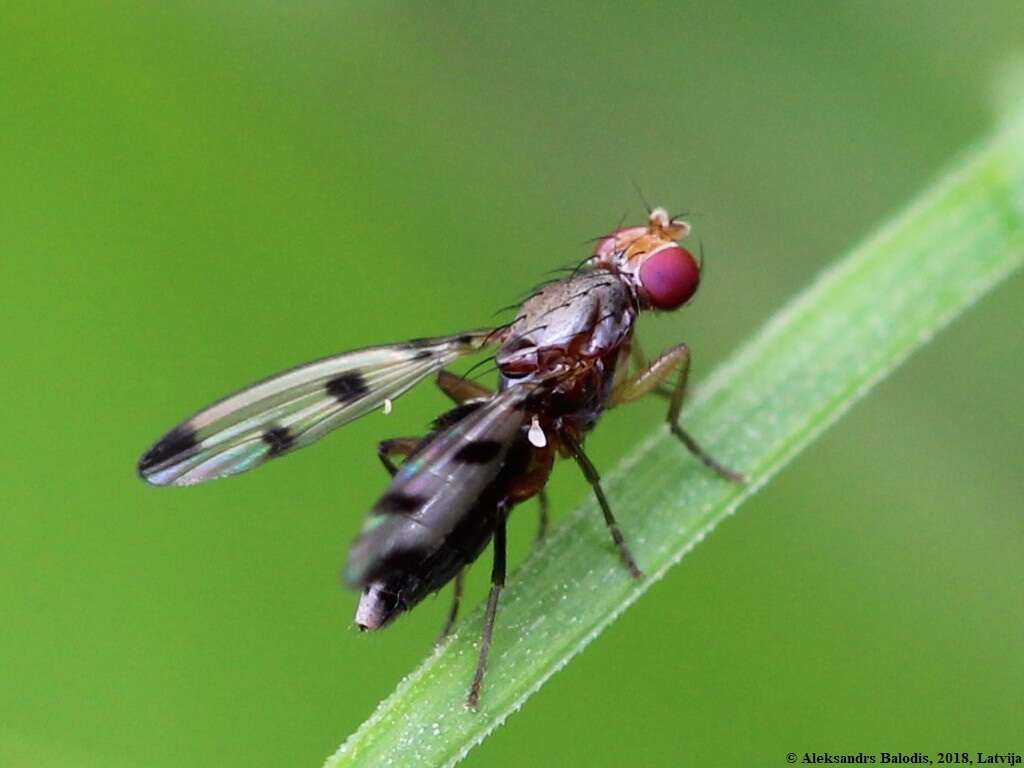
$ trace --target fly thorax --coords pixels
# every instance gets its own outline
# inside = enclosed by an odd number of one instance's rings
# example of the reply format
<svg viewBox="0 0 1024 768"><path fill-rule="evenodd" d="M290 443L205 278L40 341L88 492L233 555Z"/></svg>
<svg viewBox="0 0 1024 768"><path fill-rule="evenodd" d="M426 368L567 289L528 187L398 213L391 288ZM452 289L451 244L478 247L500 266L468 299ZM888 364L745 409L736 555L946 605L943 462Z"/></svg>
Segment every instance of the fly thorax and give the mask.
<svg viewBox="0 0 1024 768"><path fill-rule="evenodd" d="M606 350L619 345L630 332L635 316L634 303L629 288L614 273L595 271L549 285L524 304L517 319L510 328L505 342L496 355L496 361L503 374L510 379L522 379L538 373L550 374L573 369L581 359L602 355Z"/></svg>

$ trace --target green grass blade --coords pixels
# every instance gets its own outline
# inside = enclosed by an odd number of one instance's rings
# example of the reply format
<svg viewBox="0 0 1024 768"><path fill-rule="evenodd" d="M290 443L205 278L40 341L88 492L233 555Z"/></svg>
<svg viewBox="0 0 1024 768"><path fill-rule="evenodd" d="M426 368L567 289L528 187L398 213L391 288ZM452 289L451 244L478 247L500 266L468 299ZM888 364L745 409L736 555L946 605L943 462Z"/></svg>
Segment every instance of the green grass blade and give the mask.
<svg viewBox="0 0 1024 768"><path fill-rule="evenodd" d="M595 504L585 503L513 574L501 600L491 661L479 712L468 712L463 704L474 666L482 612L479 608L461 626L458 635L412 673L325 765L329 767L450 765L459 761L714 528L907 356L1020 265L1024 254L1024 123L1019 122L963 156L921 199L826 271L704 384L683 417L687 426L715 456L747 473L751 482L743 488L719 480L703 469L662 429L635 450L606 479L606 490L647 578L633 582L619 562Z"/></svg>

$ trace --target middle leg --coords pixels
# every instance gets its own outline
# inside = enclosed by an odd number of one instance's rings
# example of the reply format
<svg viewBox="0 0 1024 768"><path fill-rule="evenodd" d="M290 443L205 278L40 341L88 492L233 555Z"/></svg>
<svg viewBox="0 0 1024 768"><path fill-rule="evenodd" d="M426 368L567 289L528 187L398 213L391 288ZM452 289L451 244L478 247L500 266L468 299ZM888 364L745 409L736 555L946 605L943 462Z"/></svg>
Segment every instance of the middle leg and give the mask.
<svg viewBox="0 0 1024 768"><path fill-rule="evenodd" d="M624 538L601 486L599 473L584 452L581 445L571 436L563 434L559 437L572 455L577 464L592 487L602 511L604 519L619 553L631 576L638 579L643 576Z"/></svg>

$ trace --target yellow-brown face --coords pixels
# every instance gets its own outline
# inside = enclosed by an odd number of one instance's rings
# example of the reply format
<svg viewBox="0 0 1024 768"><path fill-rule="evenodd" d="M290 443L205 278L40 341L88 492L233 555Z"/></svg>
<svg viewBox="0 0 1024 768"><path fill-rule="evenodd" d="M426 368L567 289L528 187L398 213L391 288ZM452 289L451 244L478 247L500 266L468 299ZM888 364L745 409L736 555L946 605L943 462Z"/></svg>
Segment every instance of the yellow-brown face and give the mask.
<svg viewBox="0 0 1024 768"><path fill-rule="evenodd" d="M600 241L592 263L618 273L630 283L643 305L659 310L674 310L686 303L695 293L699 286L700 266L692 254L676 242L689 234L690 228L686 222L671 219L664 209L656 208L651 212L647 226L620 229Z"/></svg>

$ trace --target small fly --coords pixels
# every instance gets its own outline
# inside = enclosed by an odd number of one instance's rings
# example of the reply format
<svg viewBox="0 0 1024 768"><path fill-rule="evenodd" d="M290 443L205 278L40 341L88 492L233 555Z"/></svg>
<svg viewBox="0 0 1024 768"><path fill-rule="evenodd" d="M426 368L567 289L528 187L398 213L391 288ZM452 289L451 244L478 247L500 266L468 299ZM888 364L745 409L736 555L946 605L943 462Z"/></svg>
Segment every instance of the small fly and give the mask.
<svg viewBox="0 0 1024 768"><path fill-rule="evenodd" d="M601 487L599 474L583 450L583 441L604 410L654 393L668 398L668 428L702 463L727 480L742 482L742 476L714 460L678 423L691 359L687 345L678 344L648 363L632 338L639 312L677 310L691 299L699 286L701 263L680 242L690 233L690 226L657 207L645 225L618 229L600 240L593 254L563 278L546 284L522 304L513 322L503 326L358 350L320 360L271 377L202 410L163 436L138 462L139 475L152 485L190 485L243 472L310 444L337 427L377 409L390 412L393 401L424 379L436 374L437 384L456 405L437 419L426 436L389 439L378 444L378 456L392 478L352 546L344 575L345 583L362 593L354 620L361 630L378 630L454 579L454 599L442 637L448 634L457 616L465 571L493 540L492 577L477 665L467 704L477 706L488 658L499 595L506 577L506 523L512 507L536 495L540 504L540 539L548 524L548 504L544 491L556 456L572 458L591 485L620 558L633 578L642 576ZM444 369L457 358L492 349L499 379L496 393Z"/></svg>

